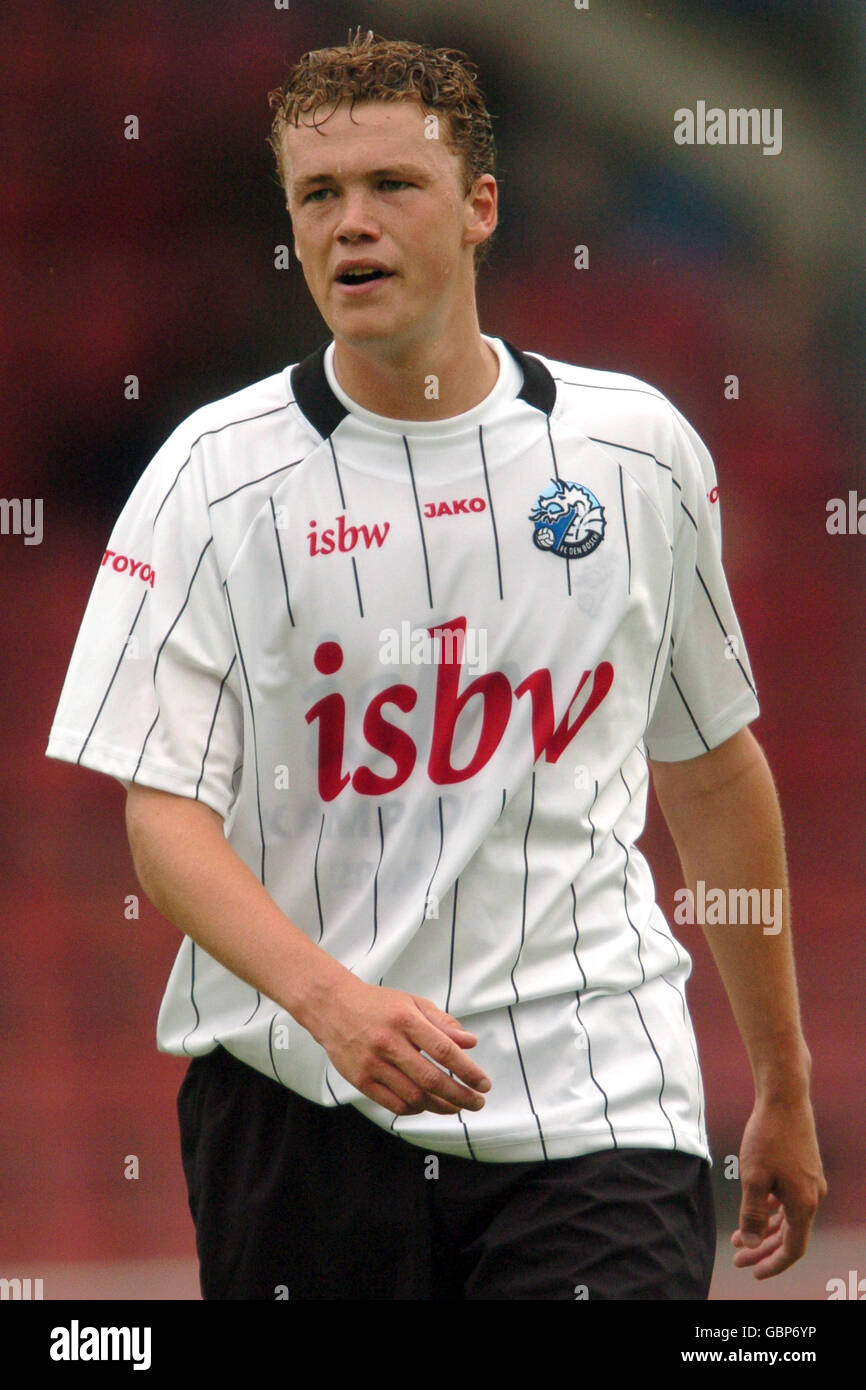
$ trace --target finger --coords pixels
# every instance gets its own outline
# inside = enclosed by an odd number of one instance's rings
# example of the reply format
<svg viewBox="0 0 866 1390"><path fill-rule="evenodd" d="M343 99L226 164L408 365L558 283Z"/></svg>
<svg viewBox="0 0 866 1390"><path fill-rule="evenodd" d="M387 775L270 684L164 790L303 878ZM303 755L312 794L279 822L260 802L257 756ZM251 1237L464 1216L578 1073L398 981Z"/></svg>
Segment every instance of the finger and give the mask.
<svg viewBox="0 0 866 1390"><path fill-rule="evenodd" d="M814 1209L809 1206L794 1207L792 1212L785 1208L785 1219L782 1225L783 1247L779 1259L784 1259L784 1263L779 1265L779 1269L784 1269L802 1257L808 1245L809 1235L814 1217ZM774 1268L771 1273L778 1272Z"/></svg>
<svg viewBox="0 0 866 1390"><path fill-rule="evenodd" d="M360 1085L362 1092L369 1094L366 1086L377 1081L402 1099L405 1107L400 1113L418 1113L429 1107L430 1097L453 1107L443 1113L456 1113L461 1109L480 1110L484 1103L483 1095L449 1075L433 1058L424 1055L423 1049L430 1045L456 1071L465 1067L464 1056L460 1049L422 1015L418 1014L399 1023L399 1031L392 1031L391 1036L379 1041ZM471 1076L480 1075L479 1086L486 1091L491 1085L476 1065L472 1064Z"/></svg>
<svg viewBox="0 0 866 1390"><path fill-rule="evenodd" d="M476 1046L478 1041L477 1035L472 1034L467 1032L460 1027L456 1027L452 1025L443 1025L442 1030L456 1045L462 1049L470 1049Z"/></svg>
<svg viewBox="0 0 866 1390"><path fill-rule="evenodd" d="M782 1272L799 1259L804 1254L809 1232L801 1233L788 1224L785 1228L777 1248L755 1266L753 1273L757 1279L766 1279Z"/></svg>
<svg viewBox="0 0 866 1390"><path fill-rule="evenodd" d="M445 1074L432 1064L422 1070L418 1067L419 1053L410 1052L405 1067L399 1063L383 1063L379 1079L400 1097L404 1104L403 1113L409 1115L430 1111L441 1114L457 1114L462 1108L466 1108L466 1097L477 1102L477 1093L468 1090L458 1083L453 1083L453 1094L443 1095L442 1078Z"/></svg>
<svg viewBox="0 0 866 1390"><path fill-rule="evenodd" d="M393 1114L399 1117L409 1113L405 1103L397 1093L380 1082L372 1081L361 1088L364 1095Z"/></svg>
<svg viewBox="0 0 866 1390"><path fill-rule="evenodd" d="M430 1096L456 1105L459 1109L480 1110L484 1105L484 1097L478 1091L465 1084L451 1073L453 1066L447 1070L436 1064L433 1060L423 1053L416 1052L407 1061L405 1066L408 1076Z"/></svg>
<svg viewBox="0 0 866 1390"><path fill-rule="evenodd" d="M767 1234L775 1233L781 1225L784 1217L784 1212L780 1209L773 1212L768 1221ZM735 1247L742 1248L744 1247L743 1233L738 1228L731 1237L731 1242Z"/></svg>
<svg viewBox="0 0 866 1390"><path fill-rule="evenodd" d="M438 1028L456 1041L460 1047L470 1047L477 1044L477 1036L465 1028L459 1020L441 1010L430 1001L418 996L412 996L415 1003L421 1013Z"/></svg>
<svg viewBox="0 0 866 1390"><path fill-rule="evenodd" d="M400 1114L418 1114L428 1110L443 1114L457 1114L462 1109L481 1109L484 1103L483 1097L454 1079L407 1043L404 1048L396 1048L389 1057L379 1057L373 1079L392 1092L402 1103Z"/></svg>
<svg viewBox="0 0 866 1390"><path fill-rule="evenodd" d="M425 1107L426 1111L438 1114L447 1115L453 1115L460 1114L462 1107L441 1101L437 1098L428 1094L427 1103Z"/></svg>
<svg viewBox="0 0 866 1390"><path fill-rule="evenodd" d="M424 996L411 995L412 999L421 1010L435 1022L451 1024L465 1032L462 1024L459 1019L447 1012L442 1010L429 999Z"/></svg>
<svg viewBox="0 0 866 1390"><path fill-rule="evenodd" d="M458 1021L446 1016L441 1019L430 1019L433 1023L449 1036L460 1040L462 1046L471 1046L477 1043L477 1035L468 1030Z"/></svg>
<svg viewBox="0 0 866 1390"><path fill-rule="evenodd" d="M458 1114L460 1107L430 1095L421 1087L415 1084L397 1067L381 1061L375 1078L363 1092L398 1116L418 1115L428 1109L439 1114Z"/></svg>
<svg viewBox="0 0 866 1390"><path fill-rule="evenodd" d="M742 1238L742 1244L749 1248L757 1248L766 1233L771 1209L768 1204L769 1190L769 1181L765 1184L755 1180L748 1180L743 1182L738 1228Z"/></svg>
<svg viewBox="0 0 866 1390"><path fill-rule="evenodd" d="M783 1242L783 1236L780 1231L766 1238L756 1249L741 1248L735 1253L733 1262L736 1268L746 1268L757 1266L761 1261L774 1254L776 1250L780 1248Z"/></svg>
<svg viewBox="0 0 866 1390"><path fill-rule="evenodd" d="M408 1035L411 1041L439 1067L453 1072L455 1076L478 1092L490 1091L492 1083L481 1067L467 1055L464 1050L421 1011L418 1024Z"/></svg>

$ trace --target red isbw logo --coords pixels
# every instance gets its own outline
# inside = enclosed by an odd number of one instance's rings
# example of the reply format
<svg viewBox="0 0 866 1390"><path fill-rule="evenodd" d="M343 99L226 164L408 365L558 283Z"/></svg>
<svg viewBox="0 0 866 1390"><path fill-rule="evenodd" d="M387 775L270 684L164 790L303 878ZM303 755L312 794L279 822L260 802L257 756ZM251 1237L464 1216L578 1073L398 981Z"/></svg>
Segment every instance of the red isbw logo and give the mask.
<svg viewBox="0 0 866 1390"><path fill-rule="evenodd" d="M583 673L559 723L554 709L551 672L547 667L534 670L513 689L505 673L497 671L481 674L460 690L466 619L461 617L429 629L429 633L458 632L457 659L438 663L431 748L427 765L428 777L439 786L466 781L481 771L497 750L513 712L514 701L528 695L531 709L531 733L535 762L543 755L548 762L556 762L610 690L614 675L612 664L606 661ZM364 711L361 731L370 749L385 754L394 764L394 773L385 777L363 764L354 770L343 767L347 710L344 696L335 691L316 702L305 715L308 724L318 723L318 788L323 801L333 801L349 783L360 795L381 796L396 790L411 776L417 762L417 746L410 733L384 716L386 707L392 706L407 715L416 707L418 691L406 683L396 683L377 693ZM472 699L482 700L482 715L477 747L464 767L453 766L454 733L461 714ZM338 642L321 642L314 654L314 663L320 674L335 675L343 664L343 650ZM570 715L576 700L586 687L586 699L570 722Z"/></svg>
<svg viewBox="0 0 866 1390"><path fill-rule="evenodd" d="M342 553L351 552L360 541L368 551L374 544L378 549L383 545L390 528L390 523L354 526L346 526L344 513L336 518L336 526L318 532L316 520L310 520L311 531L307 535L312 556L332 553L336 550Z"/></svg>

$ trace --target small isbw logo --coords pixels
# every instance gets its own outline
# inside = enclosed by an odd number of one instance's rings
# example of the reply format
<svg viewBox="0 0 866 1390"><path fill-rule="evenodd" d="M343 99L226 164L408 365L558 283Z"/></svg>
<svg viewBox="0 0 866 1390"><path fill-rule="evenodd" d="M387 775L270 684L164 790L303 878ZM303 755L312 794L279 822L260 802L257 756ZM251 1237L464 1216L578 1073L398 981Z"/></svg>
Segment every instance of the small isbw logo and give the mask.
<svg viewBox="0 0 866 1390"><path fill-rule="evenodd" d="M605 529L604 509L593 493L585 486L561 480L551 480L551 484L539 496L529 518L534 524L533 540L537 547L569 559L581 558L591 553L601 544Z"/></svg>

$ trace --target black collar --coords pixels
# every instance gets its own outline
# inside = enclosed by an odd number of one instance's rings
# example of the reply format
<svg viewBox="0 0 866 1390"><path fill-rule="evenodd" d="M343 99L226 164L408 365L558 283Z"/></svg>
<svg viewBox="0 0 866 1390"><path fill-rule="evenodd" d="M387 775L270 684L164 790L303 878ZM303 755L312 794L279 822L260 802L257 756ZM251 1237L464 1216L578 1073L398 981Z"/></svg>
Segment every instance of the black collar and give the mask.
<svg viewBox="0 0 866 1390"><path fill-rule="evenodd" d="M303 414L318 433L325 439L329 437L349 412L331 390L324 368L324 355L330 343L325 343L291 369L291 381L295 399ZM555 403L556 385L549 371L537 357L523 353L503 339L504 344L523 371L523 385L517 397L549 417Z"/></svg>

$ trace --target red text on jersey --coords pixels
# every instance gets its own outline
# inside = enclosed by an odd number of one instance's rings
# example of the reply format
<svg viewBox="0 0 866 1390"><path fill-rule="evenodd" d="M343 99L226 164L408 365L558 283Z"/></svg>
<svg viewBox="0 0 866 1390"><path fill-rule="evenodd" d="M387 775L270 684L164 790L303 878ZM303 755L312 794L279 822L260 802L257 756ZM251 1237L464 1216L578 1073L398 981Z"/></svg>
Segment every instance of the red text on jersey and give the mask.
<svg viewBox="0 0 866 1390"><path fill-rule="evenodd" d="M430 502L425 502L423 508L424 516L428 518L472 512L480 512L486 510L486 501L477 495L471 498L454 499L450 502L442 501L438 503Z"/></svg>
<svg viewBox="0 0 866 1390"><path fill-rule="evenodd" d="M460 690L466 619L462 617L428 630L432 636L446 632L458 632L457 658L438 662L431 748L427 766L428 776L437 786L465 781L477 775L490 760L502 740L516 700L529 696L534 759L555 763L611 689L614 673L611 663L604 660L593 670L584 671L559 723L554 709L551 672L547 667L533 671L513 689L504 672L494 671L479 676ZM410 734L384 716L387 705L409 714L417 703L417 690L406 683L397 683L377 693L369 703L363 717L362 731L369 748L386 755L394 764L394 774L384 777L363 764L354 770L344 768L346 701L337 691L318 700L305 715L308 724L318 723L318 788L323 801L333 801L349 783L361 795L382 796L399 789L411 775L417 762L417 747ZM472 699L482 699L482 715L477 747L464 767L455 767L452 760L455 730L461 713ZM321 674L332 675L342 667L343 651L338 642L321 642L314 654L314 663ZM576 700L585 691L584 703L570 721L570 715Z"/></svg>
<svg viewBox="0 0 866 1390"><path fill-rule="evenodd" d="M137 576L151 588L155 588L155 572L150 565L121 554L116 553L110 550L105 550L100 567L104 567L111 559L111 568L118 573L126 572L132 577Z"/></svg>
<svg viewBox="0 0 866 1390"><path fill-rule="evenodd" d="M315 519L310 522L311 530L308 534L311 555L326 554L336 551L347 553L354 549L360 539L368 550L374 545L379 549L383 545L390 528L389 521L382 524L377 523L371 526L362 525L357 527L345 525L345 514L341 514L336 520L336 526L317 532Z"/></svg>

